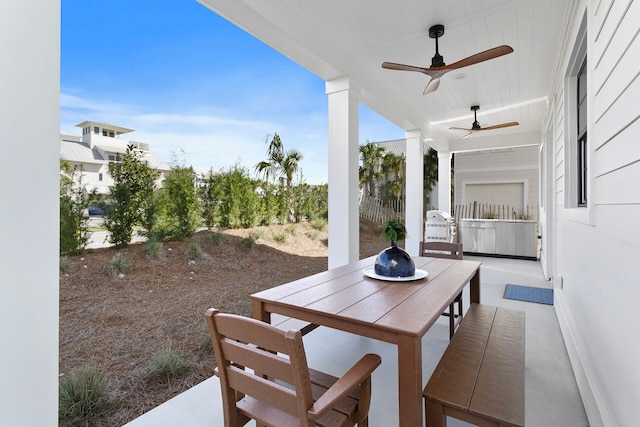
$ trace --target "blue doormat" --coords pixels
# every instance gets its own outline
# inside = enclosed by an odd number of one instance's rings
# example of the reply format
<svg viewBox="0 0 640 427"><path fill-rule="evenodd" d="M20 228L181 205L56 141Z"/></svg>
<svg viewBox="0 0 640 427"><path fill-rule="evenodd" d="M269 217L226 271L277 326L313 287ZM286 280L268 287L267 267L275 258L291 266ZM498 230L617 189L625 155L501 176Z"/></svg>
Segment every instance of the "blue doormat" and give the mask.
<svg viewBox="0 0 640 427"><path fill-rule="evenodd" d="M553 289L532 287L507 284L505 289L504 298L509 299L553 305Z"/></svg>

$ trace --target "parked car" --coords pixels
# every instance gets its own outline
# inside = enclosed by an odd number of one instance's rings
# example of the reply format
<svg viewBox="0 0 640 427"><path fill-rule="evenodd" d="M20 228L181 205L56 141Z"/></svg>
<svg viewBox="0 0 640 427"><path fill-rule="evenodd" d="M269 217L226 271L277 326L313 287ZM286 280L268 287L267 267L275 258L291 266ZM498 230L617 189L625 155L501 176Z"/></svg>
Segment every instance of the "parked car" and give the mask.
<svg viewBox="0 0 640 427"><path fill-rule="evenodd" d="M91 216L103 216L104 214L104 210L98 206L95 206L93 205L88 207L88 214Z"/></svg>

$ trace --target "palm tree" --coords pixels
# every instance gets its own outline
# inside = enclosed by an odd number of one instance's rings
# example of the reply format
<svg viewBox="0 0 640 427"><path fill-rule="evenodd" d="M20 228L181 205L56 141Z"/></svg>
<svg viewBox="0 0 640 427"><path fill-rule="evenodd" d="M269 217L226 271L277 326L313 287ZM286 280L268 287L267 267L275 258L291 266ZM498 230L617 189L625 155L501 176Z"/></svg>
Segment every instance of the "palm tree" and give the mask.
<svg viewBox="0 0 640 427"><path fill-rule="evenodd" d="M362 163L359 169L359 182L361 186L365 187L367 195L370 197L375 197L376 187L377 182L384 176L381 166L386 152L386 150L378 145L370 142L367 142L366 144L359 147Z"/></svg>
<svg viewBox="0 0 640 427"><path fill-rule="evenodd" d="M284 176L286 180L286 189L289 212L289 220L293 222L294 214L294 209L291 197L291 192L293 180L293 176L298 172L300 162L303 158L302 153L294 149L289 150L285 152L281 139L276 132L267 148L267 160L261 161L255 165L255 169L258 174L264 174L265 180L268 182L270 178L276 180Z"/></svg>
<svg viewBox="0 0 640 427"><path fill-rule="evenodd" d="M423 174L424 178L423 185L423 193L424 197L423 204L426 217L426 211L428 210L431 203L430 196L431 191L438 181L438 161L437 152L430 147L424 155L423 168ZM453 169L452 171L452 177L453 179ZM452 180L452 185L454 181Z"/></svg>
<svg viewBox="0 0 640 427"><path fill-rule="evenodd" d="M396 155L392 153L387 153L383 159L383 169L387 174L389 173L393 174L393 179L390 183L390 188L398 203L402 195L402 190L404 186L405 164L405 160L404 155Z"/></svg>

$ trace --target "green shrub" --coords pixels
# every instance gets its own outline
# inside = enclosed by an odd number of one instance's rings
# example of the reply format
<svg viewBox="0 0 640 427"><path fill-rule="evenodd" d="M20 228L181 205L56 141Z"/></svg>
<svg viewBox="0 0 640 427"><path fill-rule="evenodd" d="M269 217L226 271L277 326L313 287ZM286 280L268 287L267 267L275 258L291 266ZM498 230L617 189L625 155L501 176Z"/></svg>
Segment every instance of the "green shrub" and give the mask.
<svg viewBox="0 0 640 427"><path fill-rule="evenodd" d="M59 259L59 268L60 274L69 274L73 271L74 267L72 262L70 258L66 256L61 256Z"/></svg>
<svg viewBox="0 0 640 427"><path fill-rule="evenodd" d="M148 378L153 380L164 379L170 380L169 379L178 377L184 374L192 366L192 362L186 359L183 354L170 343L169 344L153 353L147 362L148 370L147 374Z"/></svg>
<svg viewBox="0 0 640 427"><path fill-rule="evenodd" d="M327 220L323 219L316 219L312 221L311 222L311 227L315 229L321 231L325 231L327 228Z"/></svg>
<svg viewBox="0 0 640 427"><path fill-rule="evenodd" d="M319 232L316 230L311 230L313 231L308 231L306 234L309 239L314 240L318 239L319 235Z"/></svg>
<svg viewBox="0 0 640 427"><path fill-rule="evenodd" d="M256 228L252 233L253 237L254 235L255 240L257 240L261 238L264 239L266 239L268 234L268 228L266 227L258 227L260 228Z"/></svg>
<svg viewBox="0 0 640 427"><path fill-rule="evenodd" d="M193 241L189 241L186 252L187 259L190 261L196 261L201 259L203 255L203 253L200 244L196 241L191 240Z"/></svg>
<svg viewBox="0 0 640 427"><path fill-rule="evenodd" d="M256 240L255 236L252 234L240 240L240 247L248 251L253 249L254 248L256 244Z"/></svg>
<svg viewBox="0 0 640 427"><path fill-rule="evenodd" d="M195 184L196 175L191 167L185 167L180 165L177 157L172 160L172 168L159 191L158 202L158 207L156 227L164 236L182 239L192 236L202 223L198 194Z"/></svg>
<svg viewBox="0 0 640 427"><path fill-rule="evenodd" d="M278 232L280 233L276 233L273 237L275 241L281 243L285 243L287 239L287 234L284 232Z"/></svg>
<svg viewBox="0 0 640 427"><path fill-rule="evenodd" d="M60 160L60 173L59 234L60 253L67 254L80 254L85 252L89 237L89 233L87 223L87 219L84 214L89 202L89 197L85 194L84 187L82 180L82 166L78 172L71 165L68 161Z"/></svg>
<svg viewBox="0 0 640 427"><path fill-rule="evenodd" d="M149 259L154 260L158 260L164 258L165 254L163 244L162 242L154 238L150 238L146 243L144 249L144 253Z"/></svg>
<svg viewBox="0 0 640 427"><path fill-rule="evenodd" d="M107 273L113 278L118 278L121 274L123 275L130 271L132 264L130 260L122 253L117 253L110 261L107 267Z"/></svg>
<svg viewBox="0 0 640 427"><path fill-rule="evenodd" d="M218 217L216 221L221 227L228 227L233 228L254 226L257 222L259 209L258 198L254 191L255 187L252 180L249 177L249 171L237 164L225 171L215 174L207 185L211 185L211 190L215 195L215 201L217 205L215 212Z"/></svg>
<svg viewBox="0 0 640 427"><path fill-rule="evenodd" d="M209 235L209 242L214 245L219 246L224 245L228 243L228 239L226 235L224 233L218 232L211 232Z"/></svg>
<svg viewBox="0 0 640 427"><path fill-rule="evenodd" d="M110 407L110 398L109 385L105 375L94 367L84 367L72 370L69 374L62 376L59 383L59 417L60 425L67 425L71 426L84 425L91 425L91 422L102 415Z"/></svg>
<svg viewBox="0 0 640 427"><path fill-rule="evenodd" d="M295 236L297 229L297 224L289 224L288 226L287 224L286 230L288 233L294 236Z"/></svg>

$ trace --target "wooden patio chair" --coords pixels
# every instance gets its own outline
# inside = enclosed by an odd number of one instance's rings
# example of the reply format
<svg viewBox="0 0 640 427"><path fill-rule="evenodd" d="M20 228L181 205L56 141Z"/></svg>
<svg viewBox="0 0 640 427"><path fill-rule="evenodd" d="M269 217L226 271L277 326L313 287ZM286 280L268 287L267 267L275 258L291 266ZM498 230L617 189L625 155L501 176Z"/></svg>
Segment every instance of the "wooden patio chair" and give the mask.
<svg viewBox="0 0 640 427"><path fill-rule="evenodd" d="M435 241L424 242L420 242L420 255L424 256L463 260L463 247L462 243L455 243ZM449 317L450 340L453 336L458 323L462 320L463 314L462 292L460 292L449 306L449 310L442 313L443 316ZM458 310L456 314L454 309L457 304Z"/></svg>
<svg viewBox="0 0 640 427"><path fill-rule="evenodd" d="M208 309L205 316L211 336L217 362L216 374L220 379L222 392L225 427L243 426L253 418L258 426L354 426L367 426L371 392L371 374L382 361L378 355L368 354L363 357L339 379L308 368L300 330L284 331L261 321L237 315L220 313L215 309Z"/></svg>

